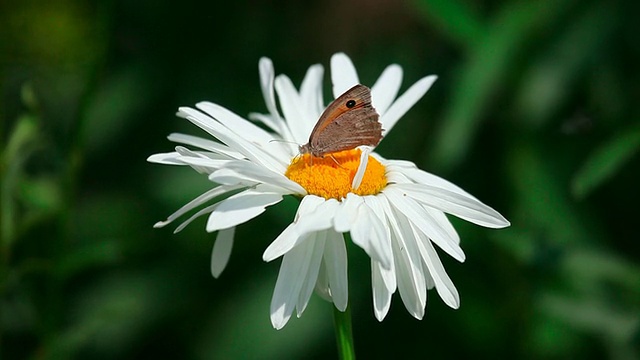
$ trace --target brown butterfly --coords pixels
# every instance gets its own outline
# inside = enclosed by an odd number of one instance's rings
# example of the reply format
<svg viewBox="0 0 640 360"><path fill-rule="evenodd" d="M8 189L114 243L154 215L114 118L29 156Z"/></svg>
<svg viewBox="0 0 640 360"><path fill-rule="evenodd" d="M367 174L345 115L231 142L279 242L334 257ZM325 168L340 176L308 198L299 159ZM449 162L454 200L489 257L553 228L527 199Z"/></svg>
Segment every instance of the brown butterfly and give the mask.
<svg viewBox="0 0 640 360"><path fill-rule="evenodd" d="M361 145L376 146L382 138L382 125L379 121L379 115L371 104L371 93L368 87L358 84L351 88L336 99L325 109L311 133L308 143L299 147L300 154L309 153L316 157L323 157L327 154L354 148Z"/></svg>

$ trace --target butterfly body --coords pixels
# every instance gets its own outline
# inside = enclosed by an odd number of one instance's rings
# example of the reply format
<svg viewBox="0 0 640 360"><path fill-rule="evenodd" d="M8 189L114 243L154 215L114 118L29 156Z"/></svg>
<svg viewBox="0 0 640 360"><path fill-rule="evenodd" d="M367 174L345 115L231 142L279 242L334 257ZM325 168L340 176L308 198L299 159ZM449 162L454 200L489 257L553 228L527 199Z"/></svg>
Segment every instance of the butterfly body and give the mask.
<svg viewBox="0 0 640 360"><path fill-rule="evenodd" d="M379 143L382 137L382 126L379 120L379 115L371 104L371 94L369 88L360 84L353 87L340 96L329 105L322 114L311 133L308 143L299 147L300 154L309 153L315 157L322 157L326 154L355 148L362 145L375 146Z"/></svg>

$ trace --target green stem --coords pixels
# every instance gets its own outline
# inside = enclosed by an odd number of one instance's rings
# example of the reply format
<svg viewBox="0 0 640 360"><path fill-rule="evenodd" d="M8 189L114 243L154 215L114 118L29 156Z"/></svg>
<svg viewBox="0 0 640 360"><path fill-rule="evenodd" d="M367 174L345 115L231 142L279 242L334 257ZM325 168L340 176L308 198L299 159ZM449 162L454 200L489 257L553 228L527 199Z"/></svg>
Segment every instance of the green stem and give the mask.
<svg viewBox="0 0 640 360"><path fill-rule="evenodd" d="M355 352L352 331L351 312L349 304L344 312L339 311L335 306L333 306L334 324L339 355L342 360L355 360Z"/></svg>

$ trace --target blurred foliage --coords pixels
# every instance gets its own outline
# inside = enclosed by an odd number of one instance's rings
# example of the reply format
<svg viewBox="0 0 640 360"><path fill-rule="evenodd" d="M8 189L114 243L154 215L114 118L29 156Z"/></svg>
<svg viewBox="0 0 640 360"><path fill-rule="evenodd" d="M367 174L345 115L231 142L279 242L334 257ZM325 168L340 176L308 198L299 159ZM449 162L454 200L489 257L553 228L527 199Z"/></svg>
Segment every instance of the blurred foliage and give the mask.
<svg viewBox="0 0 640 360"><path fill-rule="evenodd" d="M404 118L378 149L386 157L412 160L422 168L452 180L504 214L514 225L498 232L455 220L468 258L463 266L445 257L444 262L461 294L462 307L453 312L431 292L425 320L412 320L396 296L386 320L378 324L372 313L369 266L364 252L350 244L350 280L356 350L361 358L638 358L640 353L640 253L634 223L640 198L640 107L640 41L639 2L632 0L465 1L461 0L277 2L241 1L222 3L187 0L177 4L137 1L26 1L0 2L0 358L4 359L265 358L335 358L330 305L315 296L305 314L277 332L271 328L268 312L279 263L263 264L260 254L293 217L297 202L290 198L248 224L240 226L229 266L217 281L208 274L213 235L205 233L202 219L175 236L168 230L154 230L151 226L211 185L192 171L145 163L146 156L172 148L165 136L172 132L203 133L173 115L178 107L209 99L241 114L265 110L258 84L257 61L262 56L272 57L278 73L285 72L298 83L309 65L320 62L327 67L332 52L345 51L353 59L364 83L372 83L387 63L399 63L405 71L405 86L431 72L440 75L435 87Z"/></svg>

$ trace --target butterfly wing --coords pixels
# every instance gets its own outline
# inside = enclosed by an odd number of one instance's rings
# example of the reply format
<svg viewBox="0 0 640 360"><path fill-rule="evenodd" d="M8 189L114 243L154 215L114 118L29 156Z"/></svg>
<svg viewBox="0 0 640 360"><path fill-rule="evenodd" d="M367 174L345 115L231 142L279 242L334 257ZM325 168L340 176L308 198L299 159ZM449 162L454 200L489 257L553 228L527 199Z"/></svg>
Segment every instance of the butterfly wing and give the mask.
<svg viewBox="0 0 640 360"><path fill-rule="evenodd" d="M328 105L324 112L323 112L311 133L309 140L310 144L313 140L315 135L322 132L330 123L346 112L367 106L371 107L371 96L370 89L364 85L358 84L348 90ZM354 106L348 108L347 103L350 101L354 101Z"/></svg>
<svg viewBox="0 0 640 360"><path fill-rule="evenodd" d="M378 120L379 116L371 104L371 93L368 87L358 84L347 91L330 104L320 117L310 136L309 143L300 148L305 151L310 152L315 156L322 156L327 153L350 149L362 145L376 146L382 137L381 130L381 125Z"/></svg>
<svg viewBox="0 0 640 360"><path fill-rule="evenodd" d="M343 113L331 122L327 124L323 131L318 134L311 143L311 147L317 155L322 155L333 152L341 151L354 148L361 145L376 146L380 141L382 137L382 126L379 120L379 116L373 107L369 105Z"/></svg>

